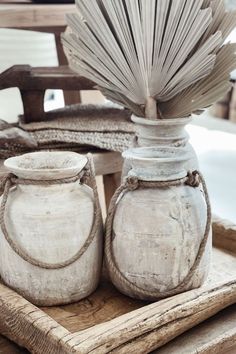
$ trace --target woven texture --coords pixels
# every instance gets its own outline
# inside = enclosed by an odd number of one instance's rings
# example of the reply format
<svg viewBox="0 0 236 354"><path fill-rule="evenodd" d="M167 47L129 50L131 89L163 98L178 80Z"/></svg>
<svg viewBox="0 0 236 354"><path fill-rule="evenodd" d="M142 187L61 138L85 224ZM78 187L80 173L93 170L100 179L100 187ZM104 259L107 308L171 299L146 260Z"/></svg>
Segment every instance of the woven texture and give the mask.
<svg viewBox="0 0 236 354"><path fill-rule="evenodd" d="M99 132L79 132L56 130L50 130L43 130L32 132L30 132L30 135L35 138L40 146L47 144L62 143L68 143L76 145L84 146L84 145L96 147L107 150L111 150L121 152L128 148L132 146L134 135L125 133Z"/></svg>
<svg viewBox="0 0 236 354"><path fill-rule="evenodd" d="M5 158L30 151L45 150L56 150L60 149L69 150L80 152L86 149L97 148L121 152L127 149L133 145L134 133L134 125L130 120L130 112L126 110L108 106L96 105L73 105L46 113L46 120L24 124L23 117L20 117L19 126L24 132L28 139L36 142L36 146L31 149L25 144L21 145L17 145L11 140L9 144L0 149L0 158Z"/></svg>
<svg viewBox="0 0 236 354"><path fill-rule="evenodd" d="M49 112L46 113L47 120L39 122L35 122L26 124L25 125L21 118L20 125L25 131L33 131L45 129L53 129L86 132L119 132L134 133L134 127L130 120L130 112L126 110L99 105L72 105L67 107Z"/></svg>
<svg viewBox="0 0 236 354"><path fill-rule="evenodd" d="M97 147L103 149L117 151L121 152L132 146L134 135L134 126L130 119L130 113L126 110L104 106L92 105L73 105L47 113L47 121L36 122L25 124L20 120L20 127L29 133L31 137L38 142L39 148L46 145L63 144L73 144L79 146L88 146Z"/></svg>

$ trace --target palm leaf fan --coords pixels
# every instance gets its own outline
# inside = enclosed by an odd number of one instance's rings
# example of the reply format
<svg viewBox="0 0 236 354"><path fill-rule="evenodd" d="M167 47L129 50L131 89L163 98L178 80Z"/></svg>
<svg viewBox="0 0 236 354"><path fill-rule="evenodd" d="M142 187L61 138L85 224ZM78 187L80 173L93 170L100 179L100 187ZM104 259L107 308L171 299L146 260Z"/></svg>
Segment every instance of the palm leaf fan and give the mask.
<svg viewBox="0 0 236 354"><path fill-rule="evenodd" d="M236 14L225 12L223 0L76 0L77 13L67 16L69 29L63 36L63 43L71 67L82 76L94 81L108 98L130 109L137 115L152 119L179 117L183 114L188 116L194 111L205 108L224 94L229 87L229 74L231 69L236 67L235 47L229 44L224 48L223 44L228 35L236 25ZM206 82L208 91L203 88L205 82L212 74L214 79L210 83Z"/></svg>

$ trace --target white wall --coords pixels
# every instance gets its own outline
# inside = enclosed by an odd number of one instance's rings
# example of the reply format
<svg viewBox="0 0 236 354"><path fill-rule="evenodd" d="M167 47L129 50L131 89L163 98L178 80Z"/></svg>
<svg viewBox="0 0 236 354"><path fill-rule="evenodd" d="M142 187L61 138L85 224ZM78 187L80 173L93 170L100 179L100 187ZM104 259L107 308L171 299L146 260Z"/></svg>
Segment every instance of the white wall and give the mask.
<svg viewBox="0 0 236 354"><path fill-rule="evenodd" d="M191 139L191 143L197 152L200 164L200 169L204 175L207 183L210 195L213 211L215 214L224 219L227 219L236 224L236 186L235 182L236 170L236 124L217 118L210 117L206 112L200 117L196 117L193 122L194 124L189 126L188 129Z"/></svg>
<svg viewBox="0 0 236 354"><path fill-rule="evenodd" d="M53 34L11 29L0 29L0 73L13 65L20 64L28 64L32 66L57 66L58 63L55 39ZM16 121L18 115L23 113L23 109L20 95L17 89L8 89L0 91L0 118L11 122Z"/></svg>

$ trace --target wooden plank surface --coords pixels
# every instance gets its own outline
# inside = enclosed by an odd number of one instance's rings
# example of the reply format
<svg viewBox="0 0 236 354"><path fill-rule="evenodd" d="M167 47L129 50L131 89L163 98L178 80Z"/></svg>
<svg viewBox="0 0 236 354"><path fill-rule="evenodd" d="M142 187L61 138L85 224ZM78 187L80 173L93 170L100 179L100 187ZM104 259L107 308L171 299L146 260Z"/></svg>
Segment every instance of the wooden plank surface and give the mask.
<svg viewBox="0 0 236 354"><path fill-rule="evenodd" d="M20 347L6 338L2 336L0 336L0 354L28 354L29 352L25 349Z"/></svg>
<svg viewBox="0 0 236 354"><path fill-rule="evenodd" d="M55 27L62 27L66 26L65 14L68 13L74 12L75 6L74 4L47 4L49 5L41 4L1 4L0 7L0 27L5 28L26 28Z"/></svg>
<svg viewBox="0 0 236 354"><path fill-rule="evenodd" d="M230 251L236 253L236 225L232 223L227 220L223 220L216 216L215 216L213 220L214 234L214 244L216 247L225 249Z"/></svg>
<svg viewBox="0 0 236 354"><path fill-rule="evenodd" d="M233 305L203 323L192 329L153 353L154 354L224 354L236 354L236 305Z"/></svg>

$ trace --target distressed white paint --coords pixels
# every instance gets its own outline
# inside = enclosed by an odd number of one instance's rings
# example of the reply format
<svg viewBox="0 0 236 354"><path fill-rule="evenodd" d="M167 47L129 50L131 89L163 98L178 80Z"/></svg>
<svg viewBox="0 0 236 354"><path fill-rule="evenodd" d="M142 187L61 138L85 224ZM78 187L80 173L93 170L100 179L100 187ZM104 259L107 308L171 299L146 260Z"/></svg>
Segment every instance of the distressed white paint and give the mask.
<svg viewBox="0 0 236 354"><path fill-rule="evenodd" d="M128 279L143 289L150 290L166 291L174 288L186 277L196 258L205 230L207 215L206 205L201 188L193 188L189 186L183 185L182 186L157 189L138 190L126 193L120 200L115 215L113 229L113 250L115 259L118 266ZM124 157L129 159L131 166L130 175L135 175L143 180L166 181L183 177L188 155L185 150L177 148L137 148L124 153ZM210 264L211 246L211 234L206 251L199 267L190 283L186 286L186 290L199 287L207 276ZM121 282L112 276L112 280L122 292L132 297L138 297L136 293L132 291Z"/></svg>
<svg viewBox="0 0 236 354"><path fill-rule="evenodd" d="M56 263L65 261L72 257L82 246L87 238L91 228L94 214L93 193L89 187L82 185L78 182L74 183L46 186L20 185L11 189L6 210L5 220L9 234L28 254L37 259L49 263ZM102 257L102 222L101 227L97 232L96 237L84 255L73 264L63 269L53 270L42 269L25 262L11 249L0 232L0 275L6 284L38 305L52 305L68 303L80 300L95 290L99 280ZM87 159L79 154L68 152L42 152L9 159L5 164L9 170L20 177L41 180L62 178L74 176L80 172L86 164Z"/></svg>

